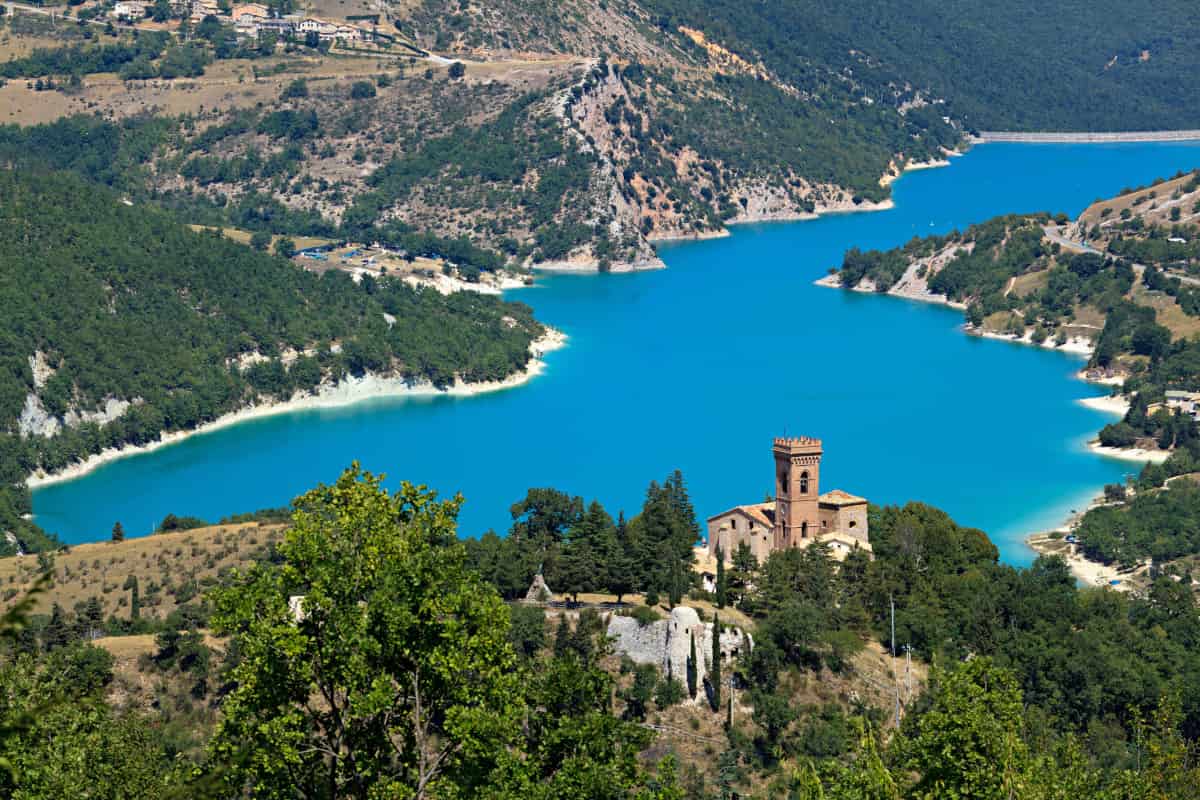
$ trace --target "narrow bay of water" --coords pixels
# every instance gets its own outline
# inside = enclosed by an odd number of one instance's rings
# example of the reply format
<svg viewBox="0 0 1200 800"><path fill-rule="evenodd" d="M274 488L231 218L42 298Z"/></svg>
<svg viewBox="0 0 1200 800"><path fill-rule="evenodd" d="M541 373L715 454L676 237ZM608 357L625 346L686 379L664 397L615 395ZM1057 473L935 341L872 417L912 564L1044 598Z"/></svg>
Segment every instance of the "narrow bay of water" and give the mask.
<svg viewBox="0 0 1200 800"><path fill-rule="evenodd" d="M1066 354L961 335L961 313L937 306L812 286L851 247L892 247L918 235L942 233L1003 213L1043 210L1076 214L1097 197L1200 165L1200 144L1111 145L984 145L942 169L911 173L894 185L896 208L884 212L827 216L815 221L737 227L727 239L663 246L667 270L629 275L541 277L536 288L509 293L571 337L567 348L549 355L547 372L524 387L471 398L378 399L342 408L275 416L204 434L160 450L115 461L81 478L34 491L37 522L72 543L105 538L117 519L131 535L147 534L166 513L210 518L285 503L315 483L332 481L355 458L366 468L467 497L460 521L464 537L508 528L508 509L530 486L553 486L635 514L648 482L681 468L702 518L738 503L760 501L771 486L770 438L785 433L819 436L826 442L822 490L841 488L879 503L928 502L991 534L1008 563L1029 563L1023 535L1058 523L1102 486L1139 469L1139 465L1090 455L1083 445L1108 418L1075 402L1103 392L1073 379L1083 360Z"/></svg>

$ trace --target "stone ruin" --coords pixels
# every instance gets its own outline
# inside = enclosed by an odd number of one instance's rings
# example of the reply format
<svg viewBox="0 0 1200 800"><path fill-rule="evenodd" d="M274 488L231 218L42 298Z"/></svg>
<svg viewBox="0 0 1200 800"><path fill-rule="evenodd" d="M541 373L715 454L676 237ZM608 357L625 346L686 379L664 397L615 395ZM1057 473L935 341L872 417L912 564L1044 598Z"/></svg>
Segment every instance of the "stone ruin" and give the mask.
<svg viewBox="0 0 1200 800"><path fill-rule="evenodd" d="M696 611L692 608L680 606L672 610L669 618L642 625L632 617L613 615L608 624L607 635L613 642L615 651L628 657L637 664L655 664L663 675L669 675L686 685L687 663L689 657L691 634L695 635L697 685L702 687L705 677L709 674L712 655L713 624L701 622ZM752 637L738 629L730 628L720 633L720 650L724 662L753 647ZM698 690L697 699L704 698L704 692Z"/></svg>
<svg viewBox="0 0 1200 800"><path fill-rule="evenodd" d="M539 572L535 576L525 597L526 602L534 602L541 603L550 601L553 597L553 594L547 585L542 574Z"/></svg>

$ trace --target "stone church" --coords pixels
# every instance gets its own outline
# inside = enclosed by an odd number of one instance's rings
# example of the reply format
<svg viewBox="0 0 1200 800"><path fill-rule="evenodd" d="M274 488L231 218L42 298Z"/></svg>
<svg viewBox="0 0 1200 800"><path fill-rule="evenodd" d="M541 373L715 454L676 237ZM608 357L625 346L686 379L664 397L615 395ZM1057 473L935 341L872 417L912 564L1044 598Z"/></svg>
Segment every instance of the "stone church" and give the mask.
<svg viewBox="0 0 1200 800"><path fill-rule="evenodd" d="M821 440L807 437L775 438L773 446L775 477L775 500L770 502L737 506L707 519L709 554L714 557L719 547L727 564L740 544L746 543L761 565L771 552L787 548L803 548L816 541L827 542L834 557L840 560L857 547L871 553L868 531L867 500L836 489L821 495L819 489L820 467L823 453Z"/></svg>

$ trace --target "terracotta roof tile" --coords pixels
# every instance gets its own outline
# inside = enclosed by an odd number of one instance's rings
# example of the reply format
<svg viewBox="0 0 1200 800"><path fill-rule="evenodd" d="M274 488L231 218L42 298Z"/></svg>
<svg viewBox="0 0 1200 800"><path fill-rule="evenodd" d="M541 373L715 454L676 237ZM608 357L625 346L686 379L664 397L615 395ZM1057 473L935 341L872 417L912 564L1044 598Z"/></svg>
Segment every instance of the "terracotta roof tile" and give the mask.
<svg viewBox="0 0 1200 800"><path fill-rule="evenodd" d="M861 497L855 496L841 490L836 489L820 495L818 499L821 504L828 505L841 506L863 504L867 503L866 499Z"/></svg>

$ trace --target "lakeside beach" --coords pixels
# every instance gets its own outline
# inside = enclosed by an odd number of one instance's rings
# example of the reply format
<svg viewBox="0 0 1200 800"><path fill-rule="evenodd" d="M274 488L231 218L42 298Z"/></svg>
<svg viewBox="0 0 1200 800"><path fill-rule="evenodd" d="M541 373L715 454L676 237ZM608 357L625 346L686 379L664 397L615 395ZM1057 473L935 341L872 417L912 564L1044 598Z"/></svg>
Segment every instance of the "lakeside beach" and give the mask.
<svg viewBox="0 0 1200 800"><path fill-rule="evenodd" d="M531 359L524 369L502 380L482 382L464 382L459 380L452 386L441 390L428 381L411 381L398 377L383 377L369 374L359 377L348 377L335 384L324 384L314 393L305 393L287 400L251 406L231 412L191 430L166 433L154 442L107 449L54 473L37 472L27 477L26 485L32 489L72 480L88 474L105 464L134 455L152 452L184 441L195 436L220 430L253 420L300 411L343 407L374 399L394 397L421 397L442 396L465 397L506 390L523 385L544 372L546 365L542 355L566 347L567 337L563 332L547 326L544 334L529 345Z"/></svg>

